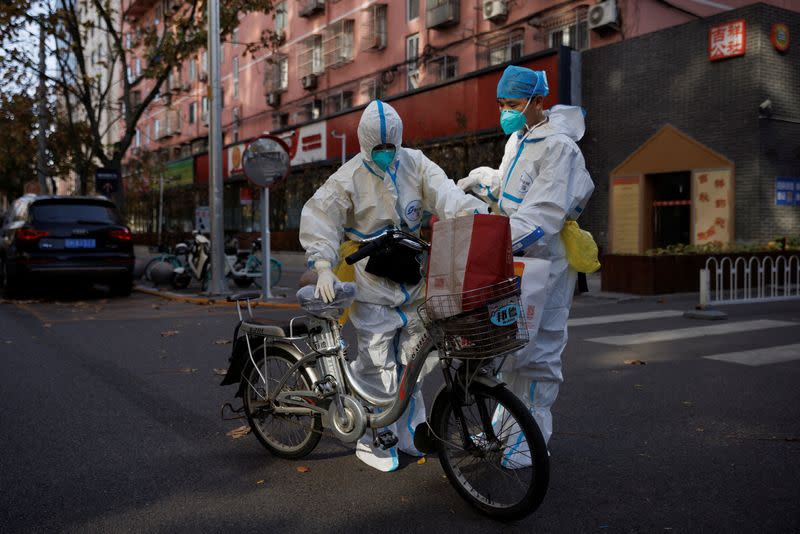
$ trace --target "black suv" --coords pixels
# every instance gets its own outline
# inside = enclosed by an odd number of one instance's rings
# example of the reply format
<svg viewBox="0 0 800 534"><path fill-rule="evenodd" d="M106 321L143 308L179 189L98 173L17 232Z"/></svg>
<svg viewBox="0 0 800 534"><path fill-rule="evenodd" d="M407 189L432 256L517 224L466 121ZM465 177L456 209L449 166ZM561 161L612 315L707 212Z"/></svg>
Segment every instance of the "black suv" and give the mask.
<svg viewBox="0 0 800 534"><path fill-rule="evenodd" d="M103 197L78 197L25 195L15 201L6 216L0 235L0 283L4 285L6 295L18 292L35 279L47 277L59 277L109 283L114 294L128 296L132 289L134 258L131 232L122 222L114 204Z"/></svg>

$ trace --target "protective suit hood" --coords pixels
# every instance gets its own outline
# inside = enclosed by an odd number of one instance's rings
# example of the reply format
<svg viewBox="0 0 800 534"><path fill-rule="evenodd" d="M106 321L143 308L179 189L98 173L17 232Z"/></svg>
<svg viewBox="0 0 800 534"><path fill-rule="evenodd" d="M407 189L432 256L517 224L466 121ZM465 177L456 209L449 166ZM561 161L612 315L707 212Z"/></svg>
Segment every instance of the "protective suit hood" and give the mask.
<svg viewBox="0 0 800 534"><path fill-rule="evenodd" d="M576 142L582 138L585 132L584 109L578 106L557 105L544 112L548 118L547 122L530 132L527 139L542 139L552 135L561 134L565 135ZM519 132L517 137L522 137L525 133Z"/></svg>
<svg viewBox="0 0 800 534"><path fill-rule="evenodd" d="M357 131L362 155L366 161L372 161L371 154L373 148L378 145L390 143L395 145L399 152L402 142L402 121L394 108L378 99L369 103L362 114Z"/></svg>

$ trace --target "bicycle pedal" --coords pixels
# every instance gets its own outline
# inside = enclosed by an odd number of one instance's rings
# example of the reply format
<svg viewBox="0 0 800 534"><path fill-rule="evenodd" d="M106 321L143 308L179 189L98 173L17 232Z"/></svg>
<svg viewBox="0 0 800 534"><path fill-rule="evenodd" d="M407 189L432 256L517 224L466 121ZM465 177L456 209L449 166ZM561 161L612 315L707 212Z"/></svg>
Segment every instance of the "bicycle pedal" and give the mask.
<svg viewBox="0 0 800 534"><path fill-rule="evenodd" d="M388 430L376 434L378 435L374 439L374 446L381 448L382 450L386 450L391 448L395 446L398 442L398 437L392 432Z"/></svg>

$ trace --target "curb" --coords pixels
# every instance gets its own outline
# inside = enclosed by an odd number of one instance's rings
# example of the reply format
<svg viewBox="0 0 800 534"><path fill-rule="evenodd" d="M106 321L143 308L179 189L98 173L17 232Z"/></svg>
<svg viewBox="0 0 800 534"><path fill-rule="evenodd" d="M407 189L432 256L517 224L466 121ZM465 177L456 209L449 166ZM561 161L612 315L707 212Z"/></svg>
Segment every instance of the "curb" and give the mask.
<svg viewBox="0 0 800 534"><path fill-rule="evenodd" d="M224 299L217 299L205 297L198 297L182 295L167 291L162 291L135 285L133 290L141 293L159 297L171 301L197 304L202 305L227 306L235 306L236 302L230 302ZM257 307L281 309L300 309L299 304L273 302L251 301L251 307Z"/></svg>

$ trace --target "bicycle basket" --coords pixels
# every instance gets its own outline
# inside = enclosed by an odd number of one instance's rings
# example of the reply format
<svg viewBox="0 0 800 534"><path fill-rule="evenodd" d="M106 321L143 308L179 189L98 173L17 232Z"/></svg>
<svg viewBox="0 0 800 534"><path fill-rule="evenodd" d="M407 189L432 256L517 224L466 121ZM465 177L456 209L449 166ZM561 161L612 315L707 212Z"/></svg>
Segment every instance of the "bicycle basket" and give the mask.
<svg viewBox="0 0 800 534"><path fill-rule="evenodd" d="M518 350L526 345L529 339L525 318L520 305L520 290L518 278L511 278L500 283L458 294L434 296L425 301L419 309L419 314L427 326L439 350L440 357L464 359L481 359L501 356Z"/></svg>

